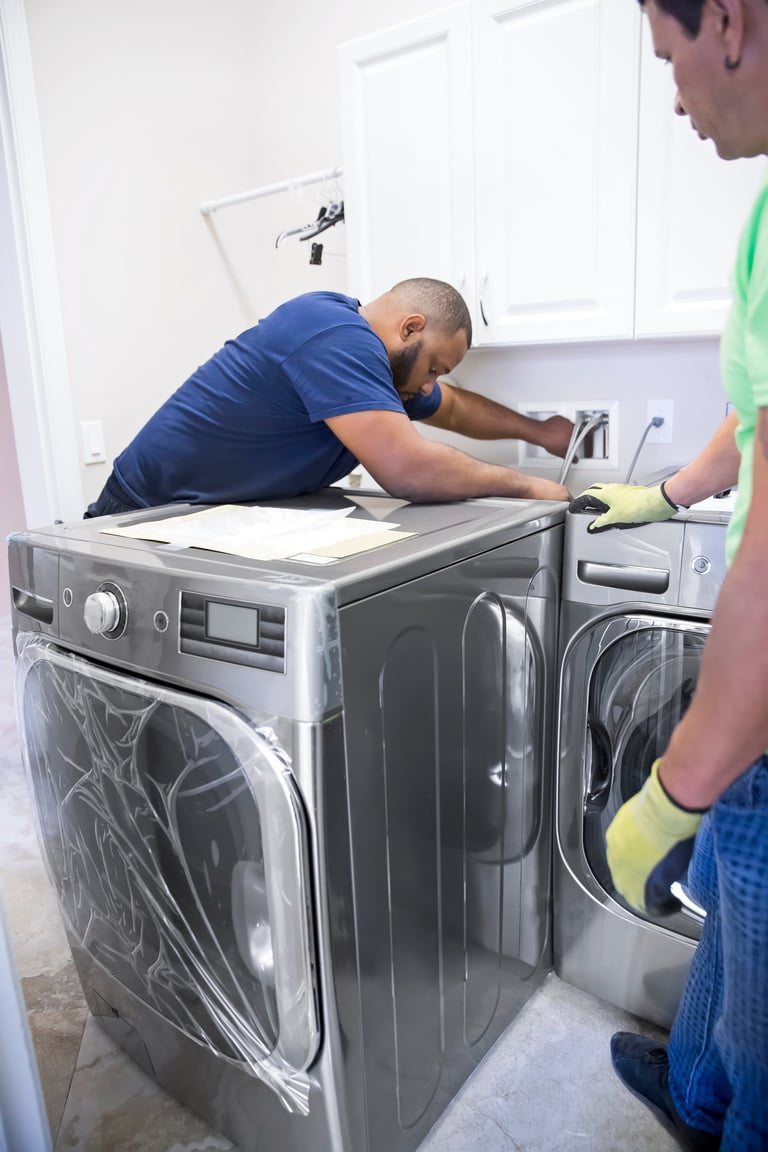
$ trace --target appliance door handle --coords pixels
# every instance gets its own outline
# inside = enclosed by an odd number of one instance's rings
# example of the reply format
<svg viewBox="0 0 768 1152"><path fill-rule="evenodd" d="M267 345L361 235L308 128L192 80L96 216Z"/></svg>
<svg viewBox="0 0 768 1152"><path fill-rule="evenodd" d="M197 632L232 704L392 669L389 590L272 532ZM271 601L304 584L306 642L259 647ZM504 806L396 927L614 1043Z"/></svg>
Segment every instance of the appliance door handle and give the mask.
<svg viewBox="0 0 768 1152"><path fill-rule="evenodd" d="M665 593L669 587L670 573L668 569L660 569L642 566L605 563L581 560L577 564L577 576L582 583L623 590L651 593L659 595Z"/></svg>
<svg viewBox="0 0 768 1152"><path fill-rule="evenodd" d="M274 988L279 1028L277 1050L287 1065L295 1071L304 1071L313 1060L319 1043L311 956L314 950L311 928L308 870L308 849L303 824L303 816L290 779L290 768L264 739L253 746L256 753L246 771L251 780L261 819L265 908L268 919L273 955Z"/></svg>
<svg viewBox="0 0 768 1152"><path fill-rule="evenodd" d="M605 808L612 788L613 768L613 753L609 734L604 724L594 716L590 715L586 718L592 745L592 768L587 786L584 806L587 813L601 813Z"/></svg>
<svg viewBox="0 0 768 1152"><path fill-rule="evenodd" d="M49 625L53 623L53 601L15 586L12 586L12 597L13 605L17 612Z"/></svg>
<svg viewBox="0 0 768 1152"><path fill-rule="evenodd" d="M679 881L675 881L670 887L670 891L673 896L680 901L681 906L680 912L701 925L706 918L706 911L696 903L691 896L685 884Z"/></svg>

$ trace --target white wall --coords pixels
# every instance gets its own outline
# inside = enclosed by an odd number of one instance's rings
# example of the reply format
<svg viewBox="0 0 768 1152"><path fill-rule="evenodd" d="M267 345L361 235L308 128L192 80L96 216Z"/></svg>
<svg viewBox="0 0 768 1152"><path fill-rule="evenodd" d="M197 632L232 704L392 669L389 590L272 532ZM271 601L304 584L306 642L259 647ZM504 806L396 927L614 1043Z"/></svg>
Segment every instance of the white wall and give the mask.
<svg viewBox="0 0 768 1152"><path fill-rule="evenodd" d="M45 0L25 0L50 198L75 420L104 420L108 463L82 469L87 500L99 492L111 460L157 406L201 361L287 296L317 287L347 289L343 223L319 236L326 250L320 268L308 265L310 243L289 240L277 251L277 233L315 220L320 205L343 194L334 187L308 189L231 207L205 219L198 210L199 202L342 163L336 44L445 6L442 0L329 0L319 8L312 0L216 0ZM676 402L674 458L688 459L713 430L725 407L718 381L716 343L703 341L695 344L588 346L472 352L456 376L459 381L513 404L541 390L542 398L567 398L588 387L588 397L621 400L622 457L628 459L645 414L641 396L671 396ZM434 166L428 124L404 123L402 132L419 134L425 162ZM474 454L512 462L509 446L473 445ZM418 221L403 220L403 228L418 228Z"/></svg>
<svg viewBox="0 0 768 1152"><path fill-rule="evenodd" d="M18 465L11 416L3 352L0 344L0 622L5 621L11 612L7 598L8 580L8 571L6 538L12 532L22 530L26 527Z"/></svg>
<svg viewBox="0 0 768 1152"><path fill-rule="evenodd" d="M618 469L606 470L584 461L574 465L566 483L573 494L594 481L624 481L647 423L647 399L669 399L673 400L672 444L655 445L647 441L642 448L632 477L638 482L671 464L682 465L701 450L725 415L726 398L720 381L718 341L711 339L667 341L624 341L600 344L570 344L471 351L453 375L456 382L517 408L533 400L619 402ZM518 466L517 446L499 442L483 444L483 458ZM560 462L554 461L547 468L526 464L526 470L556 478ZM453 436L449 441L459 447L462 439Z"/></svg>

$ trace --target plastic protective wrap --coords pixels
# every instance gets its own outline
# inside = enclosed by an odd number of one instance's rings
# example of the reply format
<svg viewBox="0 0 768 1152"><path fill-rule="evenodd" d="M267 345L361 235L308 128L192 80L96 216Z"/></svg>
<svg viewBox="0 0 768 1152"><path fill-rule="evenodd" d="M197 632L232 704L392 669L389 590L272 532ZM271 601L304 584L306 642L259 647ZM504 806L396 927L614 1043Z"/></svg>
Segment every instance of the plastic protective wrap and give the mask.
<svg viewBox="0 0 768 1152"><path fill-rule="evenodd" d="M305 819L293 780L289 758L268 721L255 726L224 705L107 669L28 634L18 638L17 707L23 754L44 857L69 932L107 972L187 1036L269 1084L289 1111L307 1113L311 1079L307 1072L318 1047Z"/></svg>

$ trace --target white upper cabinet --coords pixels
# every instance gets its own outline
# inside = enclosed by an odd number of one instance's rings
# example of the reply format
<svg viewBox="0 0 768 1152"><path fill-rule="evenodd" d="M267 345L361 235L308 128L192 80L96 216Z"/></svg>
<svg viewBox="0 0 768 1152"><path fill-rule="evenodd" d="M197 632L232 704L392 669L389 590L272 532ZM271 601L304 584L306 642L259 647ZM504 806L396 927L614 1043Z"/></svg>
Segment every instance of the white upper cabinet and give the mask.
<svg viewBox="0 0 768 1152"><path fill-rule="evenodd" d="M413 276L429 276L453 283L470 303L474 292L471 67L469 7L464 4L339 47L343 118L345 207L350 292L365 301L383 293L398 281Z"/></svg>
<svg viewBox="0 0 768 1152"><path fill-rule="evenodd" d="M484 344L632 336L634 292L631 270L633 264L637 147L632 125L637 121L639 7L626 0L480 0L474 4L476 224L477 284L481 313L476 339Z"/></svg>
<svg viewBox="0 0 768 1152"><path fill-rule="evenodd" d="M727 163L719 158L711 141L701 142L687 118L673 114L676 91L671 69L655 58L648 22L643 20L639 154L637 257L636 335L643 336L721 333L730 299L729 281L741 229L767 169L764 157Z"/></svg>
<svg viewBox="0 0 768 1152"><path fill-rule="evenodd" d="M739 233L766 168L765 158L726 164L692 132L687 118L675 117L672 71L654 58L647 21L633 0L468 0L455 6L339 48L343 117L345 201L351 293L370 299L409 275L425 275L447 280L461 290L474 315L474 344L503 344L720 333L729 302L728 285Z"/></svg>

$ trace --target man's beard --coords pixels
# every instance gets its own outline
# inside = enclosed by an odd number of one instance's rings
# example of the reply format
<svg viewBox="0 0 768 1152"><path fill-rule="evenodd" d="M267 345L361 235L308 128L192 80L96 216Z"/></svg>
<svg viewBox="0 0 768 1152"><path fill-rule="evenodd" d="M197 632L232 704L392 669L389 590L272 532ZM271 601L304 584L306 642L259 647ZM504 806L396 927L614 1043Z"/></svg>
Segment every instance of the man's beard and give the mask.
<svg viewBox="0 0 768 1152"><path fill-rule="evenodd" d="M409 392L408 387L414 363L422 347L423 342L419 341L390 354L389 359L392 372L393 383L397 391L405 398L418 394L419 389Z"/></svg>

